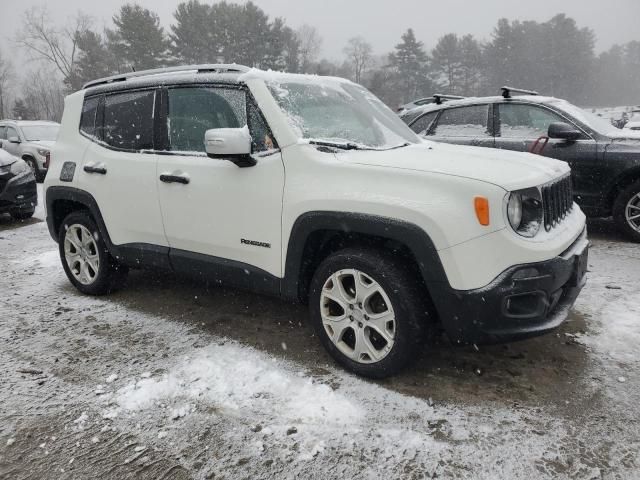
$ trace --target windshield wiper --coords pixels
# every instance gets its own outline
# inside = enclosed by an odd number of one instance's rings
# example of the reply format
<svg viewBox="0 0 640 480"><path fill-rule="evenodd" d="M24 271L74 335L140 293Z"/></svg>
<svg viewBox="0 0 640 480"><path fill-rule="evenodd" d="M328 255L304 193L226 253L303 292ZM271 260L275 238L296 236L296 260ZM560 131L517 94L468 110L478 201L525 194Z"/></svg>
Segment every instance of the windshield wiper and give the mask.
<svg viewBox="0 0 640 480"><path fill-rule="evenodd" d="M361 146L354 143L348 142L342 143L336 142L324 141L310 140L309 143L310 144L319 146L337 148L347 150L371 150Z"/></svg>

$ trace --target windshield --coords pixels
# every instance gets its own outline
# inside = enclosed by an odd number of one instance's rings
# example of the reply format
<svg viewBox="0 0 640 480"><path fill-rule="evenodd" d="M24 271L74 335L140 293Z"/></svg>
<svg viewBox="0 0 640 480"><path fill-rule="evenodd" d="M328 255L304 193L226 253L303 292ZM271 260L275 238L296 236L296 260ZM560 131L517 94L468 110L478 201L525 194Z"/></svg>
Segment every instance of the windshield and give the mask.
<svg viewBox="0 0 640 480"><path fill-rule="evenodd" d="M325 80L315 77L313 81L305 82L268 82L268 86L293 128L302 140L330 142L341 144L347 143L360 148L383 149L395 148L410 143L420 143L418 137L387 107L379 99L362 87L349 83L336 80Z"/></svg>
<svg viewBox="0 0 640 480"><path fill-rule="evenodd" d="M22 126L21 128L26 140L29 141L55 141L59 130L59 125L32 125L30 126Z"/></svg>
<svg viewBox="0 0 640 480"><path fill-rule="evenodd" d="M591 128L599 134L607 136L615 136L620 135L620 130L613 126L609 120L594 114L565 101L557 101L553 103L558 108L566 112L572 116L577 120Z"/></svg>

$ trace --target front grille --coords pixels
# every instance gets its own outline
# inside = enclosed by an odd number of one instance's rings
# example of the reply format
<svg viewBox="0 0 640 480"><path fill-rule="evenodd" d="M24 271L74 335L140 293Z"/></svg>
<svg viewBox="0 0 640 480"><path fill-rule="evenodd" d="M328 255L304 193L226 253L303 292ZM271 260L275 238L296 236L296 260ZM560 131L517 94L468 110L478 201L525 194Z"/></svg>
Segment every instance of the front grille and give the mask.
<svg viewBox="0 0 640 480"><path fill-rule="evenodd" d="M542 186L542 192L544 215L544 219L545 229L548 231L557 226L573 209L573 191L571 178L569 175L553 183Z"/></svg>

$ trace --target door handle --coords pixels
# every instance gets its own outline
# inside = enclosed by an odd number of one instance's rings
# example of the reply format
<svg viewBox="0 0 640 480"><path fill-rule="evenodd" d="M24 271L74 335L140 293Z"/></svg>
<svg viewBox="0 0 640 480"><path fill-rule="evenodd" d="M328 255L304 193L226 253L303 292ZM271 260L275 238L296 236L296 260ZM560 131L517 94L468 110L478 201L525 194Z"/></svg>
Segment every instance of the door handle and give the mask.
<svg viewBox="0 0 640 480"><path fill-rule="evenodd" d="M165 174L161 174L159 178L162 182L167 183L176 183L185 184L183 185L189 184L190 180L187 176L177 175Z"/></svg>
<svg viewBox="0 0 640 480"><path fill-rule="evenodd" d="M88 166L84 166L83 170L87 173L93 173L97 174L106 175L107 173L107 169L103 167Z"/></svg>

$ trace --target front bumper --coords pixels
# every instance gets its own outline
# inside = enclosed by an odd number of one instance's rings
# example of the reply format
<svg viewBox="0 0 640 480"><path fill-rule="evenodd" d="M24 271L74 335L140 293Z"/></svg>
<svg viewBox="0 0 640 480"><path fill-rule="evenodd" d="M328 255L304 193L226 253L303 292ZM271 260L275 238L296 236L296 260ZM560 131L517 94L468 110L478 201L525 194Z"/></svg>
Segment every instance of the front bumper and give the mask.
<svg viewBox="0 0 640 480"><path fill-rule="evenodd" d="M466 291L457 291L444 284L429 285L444 330L455 343L496 343L523 339L546 333L558 327L567 317L570 310L586 281L589 244L585 229L578 239L562 255L547 261L515 266L504 272L489 285L481 289Z"/></svg>
<svg viewBox="0 0 640 480"><path fill-rule="evenodd" d="M36 180L33 174L30 172L25 175L14 177L5 182L0 182L5 184L0 186L0 202L0 213L20 212L33 210L37 204L37 187Z"/></svg>

